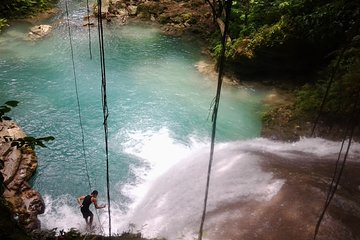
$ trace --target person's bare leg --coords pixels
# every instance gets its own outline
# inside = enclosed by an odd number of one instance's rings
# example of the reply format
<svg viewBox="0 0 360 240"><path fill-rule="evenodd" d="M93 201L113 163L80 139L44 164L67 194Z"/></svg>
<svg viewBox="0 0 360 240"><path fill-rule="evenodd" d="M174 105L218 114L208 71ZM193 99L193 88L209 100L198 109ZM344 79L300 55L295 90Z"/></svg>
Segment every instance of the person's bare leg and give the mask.
<svg viewBox="0 0 360 240"><path fill-rule="evenodd" d="M93 217L93 215L91 215L90 218L90 224L89 222L90 229L92 227Z"/></svg>
<svg viewBox="0 0 360 240"><path fill-rule="evenodd" d="M89 223L88 217L85 218L86 224L86 228L88 231L91 227Z"/></svg>

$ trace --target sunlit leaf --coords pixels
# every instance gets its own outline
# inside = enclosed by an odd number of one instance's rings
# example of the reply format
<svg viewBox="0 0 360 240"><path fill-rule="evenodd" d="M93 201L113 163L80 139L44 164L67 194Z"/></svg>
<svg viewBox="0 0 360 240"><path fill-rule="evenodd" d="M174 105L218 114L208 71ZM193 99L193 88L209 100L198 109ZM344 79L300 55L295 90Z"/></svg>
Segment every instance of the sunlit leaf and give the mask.
<svg viewBox="0 0 360 240"><path fill-rule="evenodd" d="M10 112L11 110L12 109L6 106L1 106L0 108L0 112L1 111L4 113Z"/></svg>
<svg viewBox="0 0 360 240"><path fill-rule="evenodd" d="M46 145L45 145L40 141L36 141L36 145L41 146L39 147L47 148Z"/></svg>
<svg viewBox="0 0 360 240"><path fill-rule="evenodd" d="M51 141L56 139L52 136L48 136L46 137L39 138L36 140L45 141Z"/></svg>
<svg viewBox="0 0 360 240"><path fill-rule="evenodd" d="M22 138L25 140L23 141L31 142L35 142L36 140L34 137L29 136Z"/></svg>

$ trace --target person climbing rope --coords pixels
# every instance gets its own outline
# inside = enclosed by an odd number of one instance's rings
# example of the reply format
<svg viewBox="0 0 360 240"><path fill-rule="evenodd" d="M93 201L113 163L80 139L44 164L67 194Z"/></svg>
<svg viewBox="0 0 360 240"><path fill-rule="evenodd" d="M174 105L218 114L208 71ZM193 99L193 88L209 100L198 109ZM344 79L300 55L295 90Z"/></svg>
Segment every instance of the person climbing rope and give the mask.
<svg viewBox="0 0 360 240"><path fill-rule="evenodd" d="M93 218L93 214L90 210L89 208L92 202L93 203L94 203L95 208L98 209L105 208L106 206L106 204L104 204L100 206L97 204L97 200L96 197L98 196L98 192L99 191L95 190L89 195L85 196L81 196L77 198L77 202L80 206L80 209L88 227L91 229L92 227Z"/></svg>

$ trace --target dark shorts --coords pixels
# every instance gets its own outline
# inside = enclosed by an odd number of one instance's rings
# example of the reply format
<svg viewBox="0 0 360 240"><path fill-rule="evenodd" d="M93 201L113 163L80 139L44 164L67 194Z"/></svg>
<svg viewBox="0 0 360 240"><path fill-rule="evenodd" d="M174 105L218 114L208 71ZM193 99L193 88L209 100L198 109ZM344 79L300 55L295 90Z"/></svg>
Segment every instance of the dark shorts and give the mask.
<svg viewBox="0 0 360 240"><path fill-rule="evenodd" d="M84 218L93 217L93 213L88 209L85 209L81 208L81 211Z"/></svg>

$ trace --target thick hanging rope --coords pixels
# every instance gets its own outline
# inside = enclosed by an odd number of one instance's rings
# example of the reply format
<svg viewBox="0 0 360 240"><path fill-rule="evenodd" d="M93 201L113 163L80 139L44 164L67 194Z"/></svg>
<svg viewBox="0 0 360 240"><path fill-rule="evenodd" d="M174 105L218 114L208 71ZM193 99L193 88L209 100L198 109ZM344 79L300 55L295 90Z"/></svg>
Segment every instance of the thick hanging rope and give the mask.
<svg viewBox="0 0 360 240"><path fill-rule="evenodd" d="M342 59L343 59L345 52L350 46L353 39L357 34L358 36L359 23L356 21L350 25L348 29L348 30L344 32L348 34L346 38L345 43L341 50L335 65L332 70L327 87L320 106L319 109L318 114L314 122L314 124L311 133L311 137L313 137L316 127L319 121L321 116L327 99L332 85L334 80L335 80L336 74L340 65Z"/></svg>
<svg viewBox="0 0 360 240"><path fill-rule="evenodd" d="M215 140L216 130L217 117L220 99L222 83L223 82L224 64L225 60L226 42L228 29L232 4L232 0L226 0L225 3L226 7L225 8L226 13L225 20L225 29L222 38L222 46L220 58L219 63L219 68L218 81L217 90L215 98L213 111L212 118L212 135L211 142L210 157L208 167L207 179L204 199L203 210L200 227L198 236L198 240L202 240L203 228L205 220L208 196L210 181L211 171L213 159L214 151Z"/></svg>
<svg viewBox="0 0 360 240"><path fill-rule="evenodd" d="M314 233L314 240L316 239L321 223L330 204L335 194L339 184L346 162L355 129L359 123L360 108L358 108L359 102L360 92L359 88L355 97L355 101L353 105L351 116L346 127L337 160L335 166L334 172L325 203L322 211L316 225ZM346 50L351 43L352 38L357 32L353 30L358 29L358 22L357 25L350 26L349 31L349 37L347 42L342 49L339 55L336 63L333 69L327 86L326 91L321 104L319 112L316 119L312 130L311 135L312 136L314 135L315 129L321 115L332 84L335 79L336 73L344 56ZM347 148L340 167L340 161L342 153L349 130L350 132Z"/></svg>
<svg viewBox="0 0 360 240"><path fill-rule="evenodd" d="M358 108L360 93L360 89L358 90L352 112L351 117L347 126L339 153L332 181L330 185L326 200L323 209L316 225L313 239L316 240L317 235L322 221L329 206L335 194L339 184L346 162L348 154L351 144L355 128L356 128L359 122L360 108ZM343 147L345 143L346 138L349 131L350 131L347 148L340 168L339 170L339 164Z"/></svg>
<svg viewBox="0 0 360 240"><path fill-rule="evenodd" d="M90 60L92 60L92 55L91 44L92 46L91 41L91 30L90 15L89 1L88 0L86 1L87 7L87 17L88 23L87 21L88 29L88 34L89 44L89 48Z"/></svg>
<svg viewBox="0 0 360 240"><path fill-rule="evenodd" d="M98 28L99 42L100 56L101 68L102 82L102 86L101 90L102 96L103 118L104 122L103 121L105 140L106 163L106 171L107 193L108 208L109 224L109 236L111 239L111 222L110 199L110 192L109 169L109 165L108 142L108 128L107 121L109 113L108 112L107 102L106 89L106 81L105 60L104 45L103 30L101 8L102 3L101 0L98 0Z"/></svg>
<svg viewBox="0 0 360 240"><path fill-rule="evenodd" d="M89 172L88 170L88 166L85 148L85 143L84 131L82 122L81 111L79 96L78 91L78 87L76 73L75 63L74 59L74 55L72 39L72 35L71 31L69 14L68 7L68 3L69 2L65 1L65 6L67 19L68 31L70 47L71 52L71 56L73 71L74 82L76 95L77 103L78 115L79 119L79 123L81 131L81 137L83 157L84 158L85 166L86 173L89 187L89 192L93 191L92 190L92 189ZM97 210L98 209L95 209L98 221L100 223L100 227L102 234L104 231Z"/></svg>
<svg viewBox="0 0 360 240"><path fill-rule="evenodd" d="M76 73L75 63L74 59L74 55L71 30L69 14L67 1L65 1L65 5L66 11L68 30L69 40L70 44L71 56L73 71L74 82L76 95L78 113L80 129L81 129L81 135L82 147L83 155L85 163L86 173L90 190L92 189L90 179L88 168L88 166L85 149L84 138L84 132L81 115L81 110L79 97L77 80Z"/></svg>

